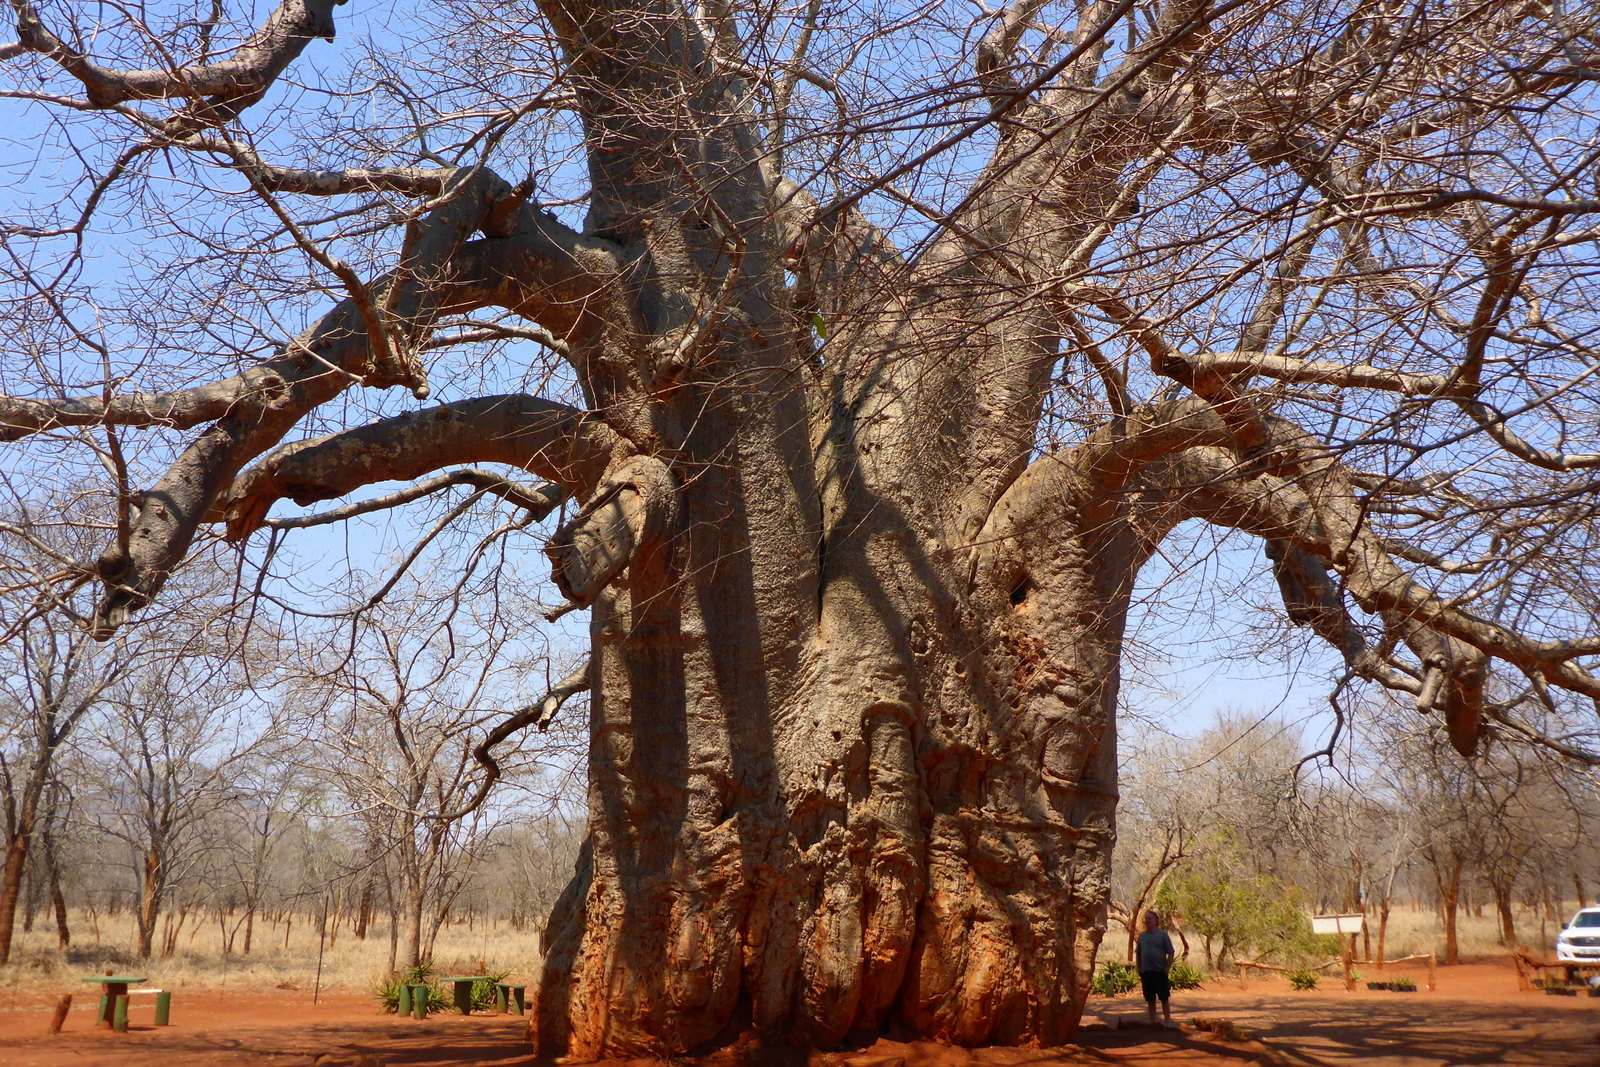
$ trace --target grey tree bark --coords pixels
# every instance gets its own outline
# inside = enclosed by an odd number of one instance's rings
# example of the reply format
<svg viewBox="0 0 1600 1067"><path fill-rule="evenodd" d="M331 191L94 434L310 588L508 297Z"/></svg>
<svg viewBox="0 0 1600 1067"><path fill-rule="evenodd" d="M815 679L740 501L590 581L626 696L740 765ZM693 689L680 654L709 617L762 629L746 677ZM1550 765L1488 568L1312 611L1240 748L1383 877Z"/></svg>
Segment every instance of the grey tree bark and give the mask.
<svg viewBox="0 0 1600 1067"><path fill-rule="evenodd" d="M1363 396L1376 425L1446 408L1472 438L1548 473L1593 470L1600 458L1508 429L1485 348L1532 326L1508 320L1507 303L1540 256L1593 240L1565 226L1598 210L1576 192L1593 165L1583 162L1554 193L1511 179L1490 190L1444 167L1374 176L1390 153L1451 153L1425 138L1489 115L1517 93L1558 93L1581 81L1593 26L1531 6L1424 21L1422 4L1357 4L1323 17L1302 4L1088 3L1046 26L1044 5L1021 2L997 16L958 91L977 104L928 150L835 191L780 174L783 111L806 62L753 70L748 11L659 0L543 0L538 13L562 52L560 90L582 127L589 214L581 232L562 223L482 159L324 172L273 165L232 125L334 14L332 5L288 0L221 75L213 62L121 73L90 63L22 4L17 55L79 81L95 107L173 97L158 143L225 162L263 199L386 196L413 201L400 253L370 282L298 230L292 235L346 295L300 336L246 371L185 393L0 400L9 437L104 425L197 430L100 558L102 633L151 600L207 522L245 540L282 498L306 504L460 464L509 465L550 484L493 483L513 507L579 506L549 540L554 582L571 605L591 611L589 833L577 876L556 905L531 1034L540 1051L676 1054L744 1031L825 1046L891 1028L959 1043L1063 1044L1074 1034L1104 923L1117 794L1116 708L1130 599L1141 568L1178 523L1196 519L1262 540L1288 617L1335 647L1350 673L1415 697L1465 753L1519 719L1483 698L1491 658L1523 673L1537 690L1600 699L1593 637L1556 638L1479 610L1435 582L1450 562L1375 524L1374 515L1469 499L1449 481L1361 467L1372 441L1341 437L1339 396ZM1139 272L1101 254L1172 172L1216 157L1261 175L1260 196L1298 189L1268 232L1274 252L1243 258L1223 306L1246 311L1231 344L1205 343ZM442 319L485 309L507 311L565 362L585 407L515 393L450 402L278 447L287 434L356 385L430 392L423 359ZM1395 360L1340 333L1351 352L1321 353L1324 295L1346 285L1438 311L1374 232L1389 222L1444 219L1473 233L1458 261L1478 309L1412 340L1418 357ZM989 154L957 195L933 209L895 185L922 163L979 145ZM897 245L864 211L866 195L908 198L934 225ZM1529 45L1526 71L1497 97L1474 63L1514 41ZM1486 81L1441 105L1429 88L1456 69ZM1096 395L1053 440L1064 388ZM1171 252L1171 274L1207 236L1187 234ZM1283 53L1250 44L1267 25ZM1595 632L1576 607L1571 630Z"/></svg>

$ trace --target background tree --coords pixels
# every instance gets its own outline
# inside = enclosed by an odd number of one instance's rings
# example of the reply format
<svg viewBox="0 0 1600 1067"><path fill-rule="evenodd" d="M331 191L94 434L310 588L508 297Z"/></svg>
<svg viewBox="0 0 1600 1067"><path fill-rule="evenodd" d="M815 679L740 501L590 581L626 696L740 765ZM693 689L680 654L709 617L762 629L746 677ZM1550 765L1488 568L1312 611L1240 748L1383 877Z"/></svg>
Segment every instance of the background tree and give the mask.
<svg viewBox="0 0 1600 1067"><path fill-rule="evenodd" d="M456 602L449 589L439 596L424 585L407 582L403 597L357 611L349 622L323 629L316 646L302 634L301 662L291 683L300 712L304 764L328 786L333 809L356 813L371 855L379 865L394 919L390 930L403 933L398 963L409 968L432 960L434 939L503 817L504 805L480 806L470 803L481 790L481 766L473 754L485 731L485 694L520 690L532 664L505 619L479 616ZM499 752L496 774L537 766L533 749L520 747Z"/></svg>
<svg viewBox="0 0 1600 1067"><path fill-rule="evenodd" d="M568 498L578 504L548 539L555 586L589 621L590 664L550 699L590 686L589 841L578 876L558 903L533 1028L540 1049L677 1052L722 1035L737 1018L760 1032L824 1044L889 1025L962 1043L1064 1043L1074 1029L1105 920L1116 791L1115 713L1128 600L1142 566L1186 519L1257 538L1271 561L1286 616L1334 648L1349 678L1404 693L1467 753L1498 731L1591 759L1591 738L1543 735L1522 704L1484 699L1489 661L1507 663L1535 701L1597 698L1591 495L1595 442L1592 96L1597 14L1565 5L1164 1L967 7L683 5L667 0L440 3L374 27L332 0L285 0L257 26L208 2L124 11L16 3L12 130L39 131L16 175L35 189L8 228L5 437L35 439L13 469L100 462L113 491L94 627L107 636L149 604L212 522L264 563L247 587L278 595L279 500L311 504L395 480L406 487L332 511L339 518L467 487L439 520L490 520L499 546ZM366 46L328 46L337 14ZM494 601L473 561L462 594Z"/></svg>
<svg viewBox="0 0 1600 1067"><path fill-rule="evenodd" d="M114 649L101 648L85 631L58 615L28 620L7 644L11 669L0 680L5 693L4 725L0 740L0 797L4 804L6 847L3 873L0 877L0 962L8 961L25 875L34 844L53 819L49 801L61 795L54 786L56 756L84 717L97 705L106 687L116 680L126 666Z"/></svg>
<svg viewBox="0 0 1600 1067"><path fill-rule="evenodd" d="M488 900L506 906L515 925L530 925L544 933L544 922L578 864L584 829L581 819L564 812L557 805L550 815L536 819L520 819L502 829L497 841L496 865L479 881Z"/></svg>
<svg viewBox="0 0 1600 1067"><path fill-rule="evenodd" d="M1155 897L1158 909L1182 916L1186 929L1200 938L1207 968L1230 969L1237 952L1246 952L1255 962L1267 958L1293 960L1326 948L1314 938L1300 895L1293 886L1271 874L1253 870L1249 856L1226 829L1214 837L1210 847L1163 884Z"/></svg>
<svg viewBox="0 0 1600 1067"><path fill-rule="evenodd" d="M1190 775L1191 765L1179 740L1165 736L1154 742L1142 742L1136 737L1128 747L1120 774L1123 785L1119 807L1119 841L1112 876L1109 916L1124 927L1126 961L1132 964L1143 913L1148 910L1165 882L1186 860L1192 859L1212 815L1207 794L1197 786L1198 778Z"/></svg>
<svg viewBox="0 0 1600 1067"><path fill-rule="evenodd" d="M1302 749L1299 733L1271 714L1229 708L1195 739L1165 738L1149 745L1134 740L1135 753L1123 770L1124 804L1119 820L1119 848L1113 868L1114 883L1143 876L1143 902L1125 914L1135 921L1148 903L1170 912L1177 925L1201 937L1207 966L1230 967L1235 951L1261 956L1308 951L1309 927L1291 916L1315 901L1310 890L1321 874L1320 865L1305 858L1322 843L1311 840L1318 825L1307 802L1308 783L1295 783ZM1161 862L1149 864L1151 852L1158 850Z"/></svg>
<svg viewBox="0 0 1600 1067"><path fill-rule="evenodd" d="M1392 706L1375 705L1362 713L1362 728L1372 745L1372 792L1404 827L1400 840L1412 842L1431 873L1443 926L1446 964L1460 963L1458 920L1465 894L1480 886L1494 902L1501 944L1517 945L1513 903L1535 856L1574 857L1567 844L1592 789L1592 778L1546 750L1510 739L1498 742L1467 763L1456 758L1439 726L1397 712ZM1555 735L1566 731L1552 722L1546 728Z"/></svg>
<svg viewBox="0 0 1600 1067"><path fill-rule="evenodd" d="M107 838L122 842L125 861L138 886L135 953L147 959L156 951L156 936L174 890L189 891L159 948L163 958L172 956L178 931L203 899L205 884L188 876L217 857L225 809L234 798L235 769L276 725L245 714L250 694L217 661L195 655L123 680L110 703L112 713L102 728L99 769L108 773L90 787L98 794L98 829Z"/></svg>
<svg viewBox="0 0 1600 1067"><path fill-rule="evenodd" d="M224 952L233 952L236 935L243 929L239 952L247 957L251 952L258 913L271 889L284 838L298 826L308 791L297 779L297 769L283 737L266 739L252 751L251 758L235 765L232 775L230 804L224 815L224 848L231 877L227 878L228 899L227 914L232 914L232 893L236 889L243 914L225 935Z"/></svg>
<svg viewBox="0 0 1600 1067"><path fill-rule="evenodd" d="M6 842L3 872L0 876L0 965L8 960L25 878L37 842L45 851L39 872L53 901L61 899L52 830L59 831L62 814L55 807L67 797L58 780L58 757L86 721L94 722L110 692L141 670L150 670L181 656L191 641L188 630L205 616L205 589L185 580L186 594L103 645L81 624L94 605L87 588L94 574L78 562L98 536L81 525L93 509L83 495L26 501L0 525L0 590L0 803L3 807ZM56 908L58 934L63 946L70 937L63 907Z"/></svg>

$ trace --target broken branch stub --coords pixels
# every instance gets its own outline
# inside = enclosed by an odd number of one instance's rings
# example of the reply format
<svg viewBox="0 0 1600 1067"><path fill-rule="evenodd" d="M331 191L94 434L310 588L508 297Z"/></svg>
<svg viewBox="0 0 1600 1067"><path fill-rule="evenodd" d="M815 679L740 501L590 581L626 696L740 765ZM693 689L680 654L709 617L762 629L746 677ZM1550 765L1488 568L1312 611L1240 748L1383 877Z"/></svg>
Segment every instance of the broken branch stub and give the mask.
<svg viewBox="0 0 1600 1067"><path fill-rule="evenodd" d="M1424 713L1439 712L1443 717L1452 746L1463 756L1474 756L1484 728L1484 693L1488 672L1488 657L1483 651L1463 641L1403 618L1398 623L1402 638L1422 662L1424 673L1423 687L1417 701L1417 709Z"/></svg>
<svg viewBox="0 0 1600 1067"><path fill-rule="evenodd" d="M643 553L665 542L677 524L680 509L676 483L667 465L652 457L634 456L615 468L577 515L554 533L544 551L552 563L552 580L568 601L581 608L589 608L602 589L620 576Z"/></svg>

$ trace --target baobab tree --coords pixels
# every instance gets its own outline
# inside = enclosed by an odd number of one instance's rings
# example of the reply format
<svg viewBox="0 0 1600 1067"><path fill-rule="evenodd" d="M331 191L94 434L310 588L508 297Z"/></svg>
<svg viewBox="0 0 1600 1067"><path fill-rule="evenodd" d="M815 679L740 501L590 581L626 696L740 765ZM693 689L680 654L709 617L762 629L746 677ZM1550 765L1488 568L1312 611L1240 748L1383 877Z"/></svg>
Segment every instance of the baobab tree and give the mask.
<svg viewBox="0 0 1600 1067"><path fill-rule="evenodd" d="M542 1050L674 1053L743 1029L823 1046L890 1025L960 1043L1062 1043L1073 1034L1104 923L1117 787L1114 719L1126 607L1141 566L1179 524L1196 519L1260 543L1291 620L1336 650L1344 678L1405 693L1468 754L1496 731L1534 733L1516 702L1483 699L1491 660L1523 679L1519 700L1597 699L1591 496L1596 469L1593 86L1597 15L1579 4L1130 0L1004 6L562 0L394 5L285 0L254 27L234 3L84 9L16 0L9 105L31 138L11 170L39 187L9 227L5 438L37 442L7 463L97 450L121 501L94 566L105 588L92 625L107 635L153 600L204 530L237 541L465 489L500 500L504 538L572 501L547 541L554 586L589 617L589 664L494 733L547 719L569 693L590 689L589 842L556 911L531 1036ZM408 484L308 517L271 517L281 499L309 505L396 480ZM1543 738L1582 758L1583 738Z"/></svg>

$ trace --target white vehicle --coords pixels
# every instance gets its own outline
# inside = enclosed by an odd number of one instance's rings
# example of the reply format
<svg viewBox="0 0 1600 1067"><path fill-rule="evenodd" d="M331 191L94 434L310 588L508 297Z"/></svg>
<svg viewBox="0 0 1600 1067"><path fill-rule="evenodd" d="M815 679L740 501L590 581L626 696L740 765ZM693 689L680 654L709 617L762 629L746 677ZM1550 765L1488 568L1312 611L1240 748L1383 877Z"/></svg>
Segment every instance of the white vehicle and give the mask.
<svg viewBox="0 0 1600 1067"><path fill-rule="evenodd" d="M1582 909L1575 914L1565 929L1559 933L1556 943L1556 953L1559 961L1569 963L1600 963L1600 907Z"/></svg>

